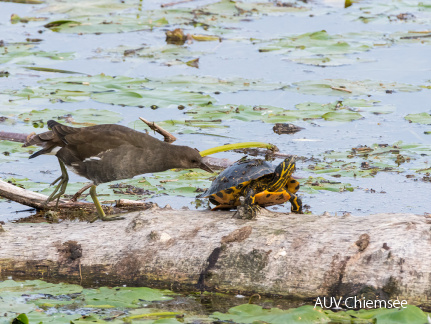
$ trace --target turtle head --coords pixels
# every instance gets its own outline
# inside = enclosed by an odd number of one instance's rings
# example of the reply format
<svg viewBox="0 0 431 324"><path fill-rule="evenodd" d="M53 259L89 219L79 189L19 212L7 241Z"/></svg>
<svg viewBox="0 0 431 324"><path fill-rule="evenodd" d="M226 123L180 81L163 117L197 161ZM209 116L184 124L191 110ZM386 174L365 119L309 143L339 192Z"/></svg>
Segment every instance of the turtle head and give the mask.
<svg viewBox="0 0 431 324"><path fill-rule="evenodd" d="M280 163L276 168L274 172L274 177L270 186L271 191L277 191L285 187L296 168L295 161L296 163L297 156L290 156Z"/></svg>
<svg viewBox="0 0 431 324"><path fill-rule="evenodd" d="M176 167L183 168L199 168L211 173L215 172L206 164L202 161L202 158L198 150L187 146L181 146L180 153L176 158L178 159L175 161Z"/></svg>

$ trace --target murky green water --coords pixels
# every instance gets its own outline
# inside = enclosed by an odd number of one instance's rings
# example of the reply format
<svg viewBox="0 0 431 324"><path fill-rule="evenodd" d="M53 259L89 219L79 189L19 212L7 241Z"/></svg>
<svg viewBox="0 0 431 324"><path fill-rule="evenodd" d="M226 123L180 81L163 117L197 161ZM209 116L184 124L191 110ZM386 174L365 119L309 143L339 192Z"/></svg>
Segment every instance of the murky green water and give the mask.
<svg viewBox="0 0 431 324"><path fill-rule="evenodd" d="M301 302L295 301L288 302L282 299L269 299L256 294L249 298L241 295L231 296L215 293L178 294L168 290L160 290L143 287L102 287L95 289L84 288L78 285L64 284L53 284L38 280L21 281L5 280L0 283L0 324L8 324L18 316L26 316L30 323L79 323L83 322L104 323L120 323L172 324L181 323L205 324L216 323L267 323L271 324L304 323L381 323L394 324L401 323L418 324L425 323L430 315L413 306L394 307L357 311L344 307L343 311L336 312L320 307L321 301L316 304L305 305Z"/></svg>

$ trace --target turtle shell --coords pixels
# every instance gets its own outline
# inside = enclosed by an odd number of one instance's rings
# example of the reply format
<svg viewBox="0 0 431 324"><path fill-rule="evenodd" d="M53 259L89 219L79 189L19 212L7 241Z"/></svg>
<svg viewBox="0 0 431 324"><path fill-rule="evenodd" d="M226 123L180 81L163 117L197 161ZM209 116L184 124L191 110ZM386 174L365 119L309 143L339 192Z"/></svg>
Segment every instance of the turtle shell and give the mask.
<svg viewBox="0 0 431 324"><path fill-rule="evenodd" d="M216 179L212 182L211 186L205 192L198 196L200 198L208 197L230 188L238 190L249 184L252 180L256 180L266 175L273 174L276 167L269 162L259 159L250 159L248 160L239 160L219 174Z"/></svg>

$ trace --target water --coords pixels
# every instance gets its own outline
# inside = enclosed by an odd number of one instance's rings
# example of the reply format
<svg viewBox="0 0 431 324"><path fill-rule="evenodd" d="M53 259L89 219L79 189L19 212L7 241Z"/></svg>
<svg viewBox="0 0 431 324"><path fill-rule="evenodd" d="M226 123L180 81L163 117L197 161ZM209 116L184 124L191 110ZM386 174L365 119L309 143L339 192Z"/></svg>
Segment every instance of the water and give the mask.
<svg viewBox="0 0 431 324"><path fill-rule="evenodd" d="M38 50L50 51L75 52L75 59L34 63L38 66L81 72L89 75L104 74L141 78L168 78L177 75L213 76L224 79L239 77L246 79L261 79L266 82L287 85L300 81L330 79L369 80L429 85L431 68L429 56L429 43L397 44L372 48L366 52L348 55L348 57L359 57L371 62L329 67L299 64L276 52L259 53L258 49L264 45L259 41L251 42L250 38L267 41L282 36L325 30L330 34L345 34L349 32L368 32L390 34L401 31L422 31L427 29L430 15L428 10L414 11L416 19L404 21L381 20L367 24L354 19L361 7L374 2L362 2L346 9L342 6L343 1L319 1L306 5L313 7L311 12L287 14L276 16L270 15L237 23L226 23L238 29L223 35L223 42L195 42L189 47L194 51L205 51L200 56L199 69L181 65L170 66L136 57L124 57L105 51L123 44L136 49L144 44L161 46L165 45L165 31L174 27L164 27L125 33L83 35L56 33L42 27L45 22L10 24L10 15L63 18L68 16L38 12L39 6L0 2L0 38L7 43L33 38L44 39L37 46ZM272 130L273 124L230 120L223 122L229 129L215 129L214 133L231 137L229 139L198 134L182 134L177 144L194 146L202 150L228 142L261 141L276 144L281 152L296 154L307 159L314 157L323 158L322 153L329 150L344 152L359 145L382 143L392 144L398 141L431 145L431 136L423 133L431 128L426 125L408 123L403 117L411 113L430 112L430 91L425 88L421 91L385 93L370 91L371 97L363 96L396 107L395 113L380 115L367 114L365 119L344 123L316 120L312 122L299 120L293 123L306 129L293 135L277 135ZM402 174L380 172L373 178L351 178L329 179L349 183L356 188L353 192L336 192L322 191L315 194L301 193L302 202L310 206L310 211L317 214L350 212L355 215L385 212L423 213L430 210L427 201L430 183L405 177L413 172L408 166ZM327 103L342 99L342 95L336 96L305 94L294 91L274 90L270 91L253 91L223 92L216 96L219 104L269 105L291 109L297 104L309 101ZM65 109L71 111L84 108L107 109L121 113L124 118L120 123L127 126L141 115L149 120L177 119L182 120L189 118L183 111L163 107L156 110L110 105L89 100L75 103L28 103L36 109ZM51 156L31 160L21 157L12 162L0 164L0 177L8 177L11 173L17 178L29 178L36 182L51 182L59 175L58 162ZM33 64L30 58L27 63L17 58L3 66L0 70L11 70L11 76L1 79L0 91L38 86L38 81L49 78L66 76L61 74L23 70L20 66ZM28 210L25 206L0 200L0 220L9 221L31 214L27 211L16 214L18 210ZM162 206L168 203L174 208L193 207L194 198L162 196L150 199ZM30 128L19 124L0 123L1 131L31 132ZM296 176L303 178L316 175L307 170L308 163L298 162ZM413 163L411 169L421 163L429 166L429 151ZM222 158L239 159L242 155L228 152L216 156ZM204 33L204 29L182 26L188 33ZM143 9L158 9L158 2L145 2ZM197 1L177 7L201 6L211 1ZM86 181L82 178L71 174L71 182ZM289 206L277 207L277 211L288 211ZM401 7L398 13L415 9ZM2 96L4 109L8 96ZM390 1L379 1L374 4L393 3ZM209 34L217 34L217 30L210 30ZM371 13L381 9L370 9ZM371 187L377 193L370 193ZM234 38L241 37L241 42Z"/></svg>

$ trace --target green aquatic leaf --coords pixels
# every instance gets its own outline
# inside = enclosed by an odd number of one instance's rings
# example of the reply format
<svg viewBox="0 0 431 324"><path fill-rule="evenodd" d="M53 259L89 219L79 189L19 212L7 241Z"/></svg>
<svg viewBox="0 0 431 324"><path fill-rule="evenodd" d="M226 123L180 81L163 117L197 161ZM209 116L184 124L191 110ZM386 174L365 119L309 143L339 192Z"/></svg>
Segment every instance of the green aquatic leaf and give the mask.
<svg viewBox="0 0 431 324"><path fill-rule="evenodd" d="M391 41L402 44L419 44L423 45L424 44L428 45L431 44L431 36L430 38L431 33L428 31L409 31L407 32L403 31L399 31L401 32L396 32L389 35L388 37Z"/></svg>
<svg viewBox="0 0 431 324"><path fill-rule="evenodd" d="M293 83L290 87L285 89L299 92L299 93L319 95L331 95L345 97L360 95L368 95L395 91L406 92L415 92L423 90L420 86L417 86L403 83L391 82L387 83L370 80L355 81L343 79L325 79L323 80L314 80L302 81Z"/></svg>
<svg viewBox="0 0 431 324"><path fill-rule="evenodd" d="M21 295L24 291L28 294L38 294L61 295L79 293L84 289L81 286L77 285L63 283L55 284L50 283L39 280L30 280L22 281L6 280L0 283L0 293L9 292L17 292Z"/></svg>
<svg viewBox="0 0 431 324"><path fill-rule="evenodd" d="M106 50L101 56L108 54L110 59L114 56L118 57L125 61L137 61L141 59L146 59L162 63L169 66L182 64L186 65L188 61L196 59L200 56L206 54L206 52L200 51L192 51L189 46L180 46L167 44L163 46L146 46L135 48L128 46L120 46L116 48Z"/></svg>
<svg viewBox="0 0 431 324"><path fill-rule="evenodd" d="M331 121L346 122L360 119L364 117L360 112L370 112L375 114L386 113L390 113L396 109L392 106L387 106L381 105L379 101L360 99L353 100L347 99L346 100L325 104L313 102L304 102L295 106L296 110L289 110L277 107L262 105L258 106L232 105L226 105L222 106L216 105L210 105L199 107L195 107L185 112L185 114L193 119L202 121L227 120L234 119L247 122L254 121L260 121L268 123L286 122L298 120L321 119Z"/></svg>
<svg viewBox="0 0 431 324"><path fill-rule="evenodd" d="M138 288L134 287L122 287L112 288L102 287L98 289L83 289L82 295L87 305L84 307L111 308L115 307L124 308L138 308L143 302L158 301L166 301L172 299L172 297L166 296L174 294L168 290L160 290L143 287Z"/></svg>
<svg viewBox="0 0 431 324"><path fill-rule="evenodd" d="M229 321L237 323L258 323L281 324L290 323L294 324L299 323L326 323L330 322L330 318L319 308L315 308L312 306L304 306L287 310L283 310L276 308L264 309L260 306L251 304L244 304L229 309L228 313L225 314L218 312L213 313L210 317L225 321Z"/></svg>
<svg viewBox="0 0 431 324"><path fill-rule="evenodd" d="M355 10L351 10L345 14L346 16L364 23L388 23L397 24L395 23L405 24L406 22L418 24L429 24L430 15L430 6L424 1L409 1L402 0L398 1L379 2L379 1L364 3L364 5L358 6Z"/></svg>
<svg viewBox="0 0 431 324"><path fill-rule="evenodd" d="M68 60L73 59L75 55L72 52L64 53L53 51L54 52L49 52L38 50L38 45L31 42L25 43L7 43L3 46L0 46L0 64L4 64L12 61L14 65L34 63L34 64L44 62L43 59L48 59L44 61L46 62L49 60Z"/></svg>
<svg viewBox="0 0 431 324"><path fill-rule="evenodd" d="M26 314L24 313L19 315L13 320L13 323L15 324L29 324L29 320Z"/></svg>
<svg viewBox="0 0 431 324"><path fill-rule="evenodd" d="M225 80L212 77L184 76L173 76L169 78L138 79L120 76L114 77L101 74L93 76L75 76L45 79L40 82L42 86L35 88L26 88L20 91L8 91L9 95L13 96L15 101L42 98L50 100L73 101L79 101L91 99L101 102L128 106L149 107L153 106L162 107L172 107L196 105L204 106L217 101L214 97L203 93L228 92L255 90L263 91L281 89L282 85L278 83L266 83L260 80L249 80L241 78L232 78Z"/></svg>
<svg viewBox="0 0 431 324"><path fill-rule="evenodd" d="M358 318L363 319L373 319L376 323L391 324L404 323L415 324L428 323L430 317L428 313L423 312L420 308L410 305L403 306L405 307L386 309L388 308L381 308L373 310L348 311L344 313L349 316L352 315Z"/></svg>
<svg viewBox="0 0 431 324"><path fill-rule="evenodd" d="M128 106L150 107L154 106L166 108L192 104L199 105L205 105L214 100L212 97L198 93L179 91L171 91L159 90L153 89L155 90L146 90L126 91L122 90L118 91L105 92L95 93L91 95L92 99L100 102Z"/></svg>
<svg viewBox="0 0 431 324"><path fill-rule="evenodd" d="M300 63L324 66L333 66L356 63L363 60L356 58L347 57L348 54L355 54L367 51L373 48L375 41L383 37L382 33L373 33L369 32L357 33L349 33L340 35L330 35L324 30L320 31L285 37L275 40L269 44L259 49L260 52L264 52L275 51L281 54L289 60Z"/></svg>
<svg viewBox="0 0 431 324"><path fill-rule="evenodd" d="M83 73L71 71L58 69L41 67L36 67L28 66L24 69L31 70L45 72L57 73L74 74L81 74Z"/></svg>
<svg viewBox="0 0 431 324"><path fill-rule="evenodd" d="M19 114L17 117L23 121L38 125L41 127L46 127L46 122L52 118L61 122L62 120L67 121L70 126L89 126L97 124L113 124L117 123L123 119L120 113L107 110L89 109L81 109L73 111L68 111L56 109L44 109L42 110L33 110L29 112Z"/></svg>
<svg viewBox="0 0 431 324"><path fill-rule="evenodd" d="M409 114L403 118L405 118L405 119L410 121L410 122L422 124L431 124L431 114L429 114L425 112L421 113Z"/></svg>
<svg viewBox="0 0 431 324"><path fill-rule="evenodd" d="M17 160L21 158L25 158L29 156L29 154L32 150L32 148L27 147L23 148L22 143L4 140L0 140L0 162L5 162Z"/></svg>
<svg viewBox="0 0 431 324"><path fill-rule="evenodd" d="M232 31L223 24L239 22L244 19L257 19L266 15L278 15L293 12L304 12L310 9L303 4L299 5L295 3L288 5L279 5L275 3L247 3L224 0L194 9L184 8L165 8L150 10L135 10L139 5L132 1L128 2L104 1L98 0L83 4L82 8L75 6L70 2L50 4L42 11L66 14L69 19L57 20L49 23L44 26L56 32L73 33L114 33L134 31L169 25L190 25L217 28L226 32Z"/></svg>
<svg viewBox="0 0 431 324"><path fill-rule="evenodd" d="M415 160L422 161L426 160L426 157L431 155L431 145L421 144L406 144L398 142L391 145L383 144L374 144L370 146L359 146L345 152L339 152L335 151L327 152L323 155L324 162L317 162L308 166L308 170L317 174L327 174L333 177L373 177L379 172L393 172L400 173L408 170L417 171L421 168L412 163Z"/></svg>
<svg viewBox="0 0 431 324"><path fill-rule="evenodd" d="M310 177L306 179L302 179L298 180L301 184L300 190L305 192L314 194L319 192L321 190L325 190L335 192L343 192L347 191L351 192L355 190L350 183L343 183L339 181L329 180L322 177Z"/></svg>
<svg viewBox="0 0 431 324"><path fill-rule="evenodd" d="M356 112L345 112L338 111L336 112L328 112L322 115L322 118L328 121L336 121L343 122L357 120L362 118L364 117L360 114Z"/></svg>

